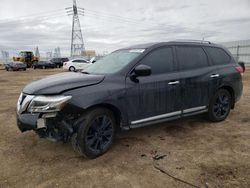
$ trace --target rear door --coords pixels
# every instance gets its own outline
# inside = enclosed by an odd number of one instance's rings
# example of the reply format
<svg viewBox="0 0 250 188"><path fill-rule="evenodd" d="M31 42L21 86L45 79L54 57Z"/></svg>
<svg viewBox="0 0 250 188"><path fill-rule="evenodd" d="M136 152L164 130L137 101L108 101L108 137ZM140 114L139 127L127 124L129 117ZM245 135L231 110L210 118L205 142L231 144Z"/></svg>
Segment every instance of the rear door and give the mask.
<svg viewBox="0 0 250 188"><path fill-rule="evenodd" d="M223 86L227 86L234 90L229 91L234 93L235 100L237 100L240 95L241 97L243 87L242 83L242 79L240 74L235 68L237 65L234 59L227 51L222 48L216 47L205 47L205 50L211 59L213 66L213 71L211 75L212 79L212 81L210 89L210 95L213 96L218 89L219 88Z"/></svg>
<svg viewBox="0 0 250 188"><path fill-rule="evenodd" d="M88 64L89 63L85 60L81 59L77 59L72 61L74 65L74 66L77 70L81 70L85 68Z"/></svg>
<svg viewBox="0 0 250 188"><path fill-rule="evenodd" d="M209 101L209 95L210 79L211 81L210 75L212 70L209 64L208 56L206 54L204 50L201 46L179 45L175 47L178 63L178 68L180 72L180 80L182 92L182 108L184 115L187 114L194 113L200 111L206 111Z"/></svg>
<svg viewBox="0 0 250 188"><path fill-rule="evenodd" d="M138 77L138 82L134 82L129 76L126 79L126 95L128 114L132 126L140 126L140 124L149 123L153 121L160 121L163 119L170 117L179 116L181 113L180 108L181 110L179 75L176 71L176 69L172 47L167 46L158 48L152 51L141 60L138 65L142 64L150 66L152 70L152 75L143 77Z"/></svg>

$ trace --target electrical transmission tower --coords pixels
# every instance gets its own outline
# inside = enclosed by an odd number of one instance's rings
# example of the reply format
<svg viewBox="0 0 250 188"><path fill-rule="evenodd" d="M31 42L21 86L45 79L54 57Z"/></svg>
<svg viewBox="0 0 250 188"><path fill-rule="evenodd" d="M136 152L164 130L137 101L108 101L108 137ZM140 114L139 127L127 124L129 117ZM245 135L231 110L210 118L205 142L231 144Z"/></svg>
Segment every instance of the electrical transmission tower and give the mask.
<svg viewBox="0 0 250 188"><path fill-rule="evenodd" d="M84 55L85 51L85 48L82 35L81 27L79 19L79 15L83 16L84 14L84 9L79 7L77 7L76 0L73 0L73 7L70 7L66 8L68 15L71 16L71 15L73 16L72 29L71 47L71 57L81 56Z"/></svg>
<svg viewBox="0 0 250 188"><path fill-rule="evenodd" d="M35 50L35 55L36 57L40 57L40 55L39 48L37 46Z"/></svg>
<svg viewBox="0 0 250 188"><path fill-rule="evenodd" d="M2 53L2 55L4 63L7 63L9 59L9 52L5 51L1 51Z"/></svg>
<svg viewBox="0 0 250 188"><path fill-rule="evenodd" d="M54 49L54 53L53 57L56 58L60 58L61 56L60 47L58 47Z"/></svg>

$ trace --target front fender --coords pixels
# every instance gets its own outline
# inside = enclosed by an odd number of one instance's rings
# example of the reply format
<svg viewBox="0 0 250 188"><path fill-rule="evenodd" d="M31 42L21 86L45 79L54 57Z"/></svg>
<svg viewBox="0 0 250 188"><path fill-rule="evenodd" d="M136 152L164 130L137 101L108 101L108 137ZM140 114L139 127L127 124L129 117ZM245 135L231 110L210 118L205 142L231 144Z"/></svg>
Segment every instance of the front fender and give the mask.
<svg viewBox="0 0 250 188"><path fill-rule="evenodd" d="M126 107L125 94L125 87L118 83L110 83L108 84L99 84L91 86L75 89L64 93L65 95L69 95L73 97L72 98L67 106L67 109L75 109L83 111L83 112L94 106L111 106L118 110L121 115L121 121L122 126L127 126L128 124L128 119Z"/></svg>

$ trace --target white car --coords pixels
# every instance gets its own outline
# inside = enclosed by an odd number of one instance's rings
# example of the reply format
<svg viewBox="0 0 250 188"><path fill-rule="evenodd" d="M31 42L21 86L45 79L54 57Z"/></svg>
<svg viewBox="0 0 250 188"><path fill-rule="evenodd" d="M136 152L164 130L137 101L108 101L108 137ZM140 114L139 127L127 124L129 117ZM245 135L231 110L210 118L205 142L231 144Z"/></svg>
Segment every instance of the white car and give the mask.
<svg viewBox="0 0 250 188"><path fill-rule="evenodd" d="M76 58L74 59L67 61L69 62L64 62L63 67L63 69L71 71L82 70L83 70L87 67L92 64L92 62L91 64L88 60L81 58Z"/></svg>

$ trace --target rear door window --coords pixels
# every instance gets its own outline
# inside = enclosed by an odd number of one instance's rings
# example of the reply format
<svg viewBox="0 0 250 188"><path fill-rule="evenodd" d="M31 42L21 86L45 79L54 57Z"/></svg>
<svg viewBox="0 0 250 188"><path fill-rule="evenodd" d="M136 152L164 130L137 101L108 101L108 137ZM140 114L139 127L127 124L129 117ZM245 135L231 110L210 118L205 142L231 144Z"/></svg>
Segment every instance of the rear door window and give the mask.
<svg viewBox="0 0 250 188"><path fill-rule="evenodd" d="M180 70L187 70L200 68L209 66L207 56L202 47L190 46L178 46L176 47L177 51L177 56Z"/></svg>
<svg viewBox="0 0 250 188"><path fill-rule="evenodd" d="M152 75L159 74L167 73L173 71L174 69L174 61L172 49L171 47L161 47L163 48L159 48L153 51L149 54L142 60L142 64L147 65L151 67Z"/></svg>
<svg viewBox="0 0 250 188"><path fill-rule="evenodd" d="M206 50L210 57L211 57L214 64L217 65L227 64L230 63L231 57L222 49L214 47L205 47Z"/></svg>
<svg viewBox="0 0 250 188"><path fill-rule="evenodd" d="M79 60L73 60L73 62L78 63L87 63L87 61L78 59Z"/></svg>

